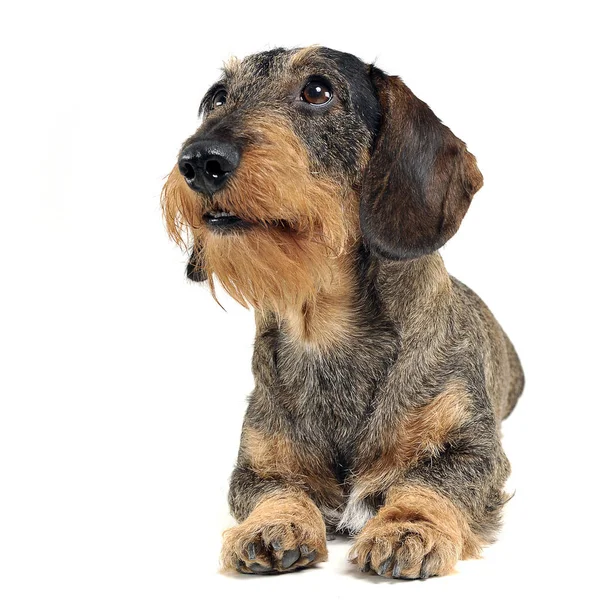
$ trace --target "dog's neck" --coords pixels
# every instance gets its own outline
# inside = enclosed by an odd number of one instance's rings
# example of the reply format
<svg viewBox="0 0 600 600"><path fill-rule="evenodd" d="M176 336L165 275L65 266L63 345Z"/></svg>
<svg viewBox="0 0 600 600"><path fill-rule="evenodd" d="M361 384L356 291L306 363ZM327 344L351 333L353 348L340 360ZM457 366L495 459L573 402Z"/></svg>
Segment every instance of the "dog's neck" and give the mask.
<svg viewBox="0 0 600 600"><path fill-rule="evenodd" d="M428 312L427 307L437 305L446 299L452 288L451 280L439 253L435 252L416 259L404 261L394 261L380 258L376 278L376 285L386 299L386 311L390 313L396 321L406 324L405 321L414 317L415 313L422 312Z"/></svg>
<svg viewBox="0 0 600 600"><path fill-rule="evenodd" d="M435 253L408 261L394 261L377 258L356 249L335 259L333 267L335 271L330 285L321 289L313 303L288 307L278 318L281 330L292 341L314 350L325 350L342 345L352 346L357 337L373 326L372 319L387 317L402 328L405 335L417 334L425 325L424 320L436 310L441 310L448 301L452 287L450 278L440 255ZM385 303L381 302L381 296L387 299Z"/></svg>
<svg viewBox="0 0 600 600"><path fill-rule="evenodd" d="M403 261L380 260L375 281L376 288L385 300L383 310L390 319L400 327L404 344L426 344L425 332L438 330L430 326L433 321L442 322L450 309L453 295L453 285L440 254L436 252L413 260Z"/></svg>
<svg viewBox="0 0 600 600"><path fill-rule="evenodd" d="M345 340L354 327L356 311L360 309L357 303L357 280L354 267L354 257L351 252L332 259L332 279L330 283L319 291L314 301L295 306L289 306L281 316L281 326L285 333L293 340L315 349L324 349Z"/></svg>

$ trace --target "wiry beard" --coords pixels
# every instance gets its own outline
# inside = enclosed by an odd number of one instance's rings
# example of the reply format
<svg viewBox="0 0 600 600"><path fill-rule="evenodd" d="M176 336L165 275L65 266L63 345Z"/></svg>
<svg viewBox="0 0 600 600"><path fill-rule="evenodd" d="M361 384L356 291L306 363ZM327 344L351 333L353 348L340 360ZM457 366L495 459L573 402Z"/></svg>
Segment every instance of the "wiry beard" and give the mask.
<svg viewBox="0 0 600 600"><path fill-rule="evenodd" d="M260 310L273 310L281 314L287 310L314 303L320 291L328 288L335 283L336 275L335 255L341 250L335 250L305 234L294 233L272 227L258 227L241 235L216 236L208 243L204 244L202 255L210 288L214 295L214 277L218 278L225 290L236 300L245 306L251 305Z"/></svg>

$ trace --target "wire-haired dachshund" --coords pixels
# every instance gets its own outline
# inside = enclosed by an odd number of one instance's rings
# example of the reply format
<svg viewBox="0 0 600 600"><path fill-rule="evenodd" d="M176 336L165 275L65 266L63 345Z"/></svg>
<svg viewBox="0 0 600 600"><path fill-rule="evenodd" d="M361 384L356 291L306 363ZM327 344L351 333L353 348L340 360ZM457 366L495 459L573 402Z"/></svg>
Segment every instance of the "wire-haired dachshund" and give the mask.
<svg viewBox="0 0 600 600"><path fill-rule="evenodd" d="M286 572L316 564L327 559L326 538L337 530L355 536L350 558L362 569L386 577L411 579L451 573L458 560L477 556L483 546L493 541L507 497L503 489L510 468L500 443L500 426L522 393L524 377L516 351L490 311L474 292L448 274L437 250L455 234L483 178L469 150L401 80L349 54L321 47L289 50L276 49L228 63L201 103L202 125L184 144L163 190L162 207L170 236L190 249L188 277L207 282L214 296L216 279L241 304L255 308L256 336L253 360L255 387L249 398L237 463L231 479L229 503L239 524L224 533L223 566L245 573Z"/></svg>

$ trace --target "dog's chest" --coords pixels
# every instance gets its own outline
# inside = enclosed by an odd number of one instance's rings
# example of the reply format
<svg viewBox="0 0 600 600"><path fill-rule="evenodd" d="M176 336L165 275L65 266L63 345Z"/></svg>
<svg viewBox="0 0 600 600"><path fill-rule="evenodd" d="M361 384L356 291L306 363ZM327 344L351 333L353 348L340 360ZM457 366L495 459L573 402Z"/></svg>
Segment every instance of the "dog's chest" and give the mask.
<svg viewBox="0 0 600 600"><path fill-rule="evenodd" d="M354 464L357 443L367 427L374 404L377 391L386 379L389 370L397 356L396 333L386 328L373 328L354 338L354 343L333 347L326 351L318 351L281 338L275 349L276 378L279 400L289 416L290 436L314 446L314 452L333 458L333 467L339 481L343 480L347 472Z"/></svg>

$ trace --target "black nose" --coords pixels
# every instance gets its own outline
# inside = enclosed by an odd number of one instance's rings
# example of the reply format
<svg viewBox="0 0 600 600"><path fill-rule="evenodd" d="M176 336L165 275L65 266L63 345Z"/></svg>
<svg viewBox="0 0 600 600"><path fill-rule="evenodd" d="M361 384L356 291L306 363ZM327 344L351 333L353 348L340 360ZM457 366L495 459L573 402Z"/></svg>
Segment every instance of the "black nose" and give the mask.
<svg viewBox="0 0 600 600"><path fill-rule="evenodd" d="M206 193L211 195L222 188L228 178L235 170L239 164L240 156L238 149L231 143L213 140L195 141L182 149L178 163L179 169L188 184L194 191Z"/></svg>

